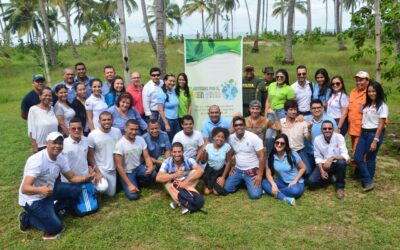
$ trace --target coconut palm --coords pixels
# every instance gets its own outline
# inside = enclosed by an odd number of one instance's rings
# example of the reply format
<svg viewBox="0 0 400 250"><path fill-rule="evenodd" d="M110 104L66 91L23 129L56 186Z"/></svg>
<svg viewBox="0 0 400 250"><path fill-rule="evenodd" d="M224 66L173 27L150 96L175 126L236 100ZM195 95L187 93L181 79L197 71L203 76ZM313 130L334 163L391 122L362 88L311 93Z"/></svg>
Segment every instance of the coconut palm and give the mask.
<svg viewBox="0 0 400 250"><path fill-rule="evenodd" d="M287 33L286 45L285 50L285 57L283 63L286 64L294 64L294 62L292 50L292 42L293 30L294 14L295 10L296 0L289 0L288 5L288 10L287 8L288 14Z"/></svg>
<svg viewBox="0 0 400 250"><path fill-rule="evenodd" d="M258 45L259 31L260 16L261 4L261 0L258 0L257 4L257 8L256 23L255 39L254 44L252 50L253 53L258 53L259 51Z"/></svg>
<svg viewBox="0 0 400 250"><path fill-rule="evenodd" d="M223 11L228 12L226 13L230 15L231 29L231 37L233 40L234 35L233 30L234 19L233 18L233 12L238 6L239 8L239 0L224 0L223 3L222 7Z"/></svg>
<svg viewBox="0 0 400 250"><path fill-rule="evenodd" d="M253 32L252 31L251 21L250 14L247 2L247 0L244 0L247 12L249 24L250 34L251 36Z"/></svg>
<svg viewBox="0 0 400 250"><path fill-rule="evenodd" d="M275 16L281 15L281 34L284 33L284 18L288 13L288 9L290 2L290 0L278 0L274 3L273 7L272 16L277 17ZM307 12L307 10L305 6L307 2L302 0L298 0L294 2L295 10L299 11L302 14L306 14Z"/></svg>
<svg viewBox="0 0 400 250"><path fill-rule="evenodd" d="M60 8L66 20L67 33L69 42L72 48L72 54L74 57L78 57L78 53L76 49L75 45L73 41L71 29L70 14L70 7L67 3L66 0L57 0L57 4Z"/></svg>
<svg viewBox="0 0 400 250"><path fill-rule="evenodd" d="M206 11L207 5L207 4L205 0L185 0L184 3L183 10L184 8L184 13L188 16L192 15L196 11L201 13L202 23L202 37L205 37L205 28L204 11Z"/></svg>
<svg viewBox="0 0 400 250"><path fill-rule="evenodd" d="M152 34L149 23L147 14L147 10L145 0L141 0L141 7L142 11L143 19L145 26L146 31L148 35L149 41L155 54L157 54L157 47Z"/></svg>
<svg viewBox="0 0 400 250"><path fill-rule="evenodd" d="M309 0L307 0L307 12L306 10L307 16L307 33L311 33L312 29L311 11L311 1Z"/></svg>
<svg viewBox="0 0 400 250"><path fill-rule="evenodd" d="M337 35L341 33L342 31L342 26L341 17L342 11L341 13L342 5L342 0L334 0L335 6L334 5L335 17L335 27L336 33ZM346 48L344 44L343 38L340 37L338 40L338 44L339 50L346 50Z"/></svg>
<svg viewBox="0 0 400 250"><path fill-rule="evenodd" d="M49 48L50 64L52 68L55 68L57 62L56 59L55 50L55 46L53 42L53 38L50 31L50 27L48 18L48 14L46 9L45 2L44 0L39 0L40 11L44 26L44 30L48 41Z"/></svg>
<svg viewBox="0 0 400 250"><path fill-rule="evenodd" d="M157 62L162 74L165 74L166 70L166 63L167 63L166 59L164 43L165 34L165 30L166 24L165 26L164 9L164 0L155 0L154 2L156 9L156 18L157 46Z"/></svg>

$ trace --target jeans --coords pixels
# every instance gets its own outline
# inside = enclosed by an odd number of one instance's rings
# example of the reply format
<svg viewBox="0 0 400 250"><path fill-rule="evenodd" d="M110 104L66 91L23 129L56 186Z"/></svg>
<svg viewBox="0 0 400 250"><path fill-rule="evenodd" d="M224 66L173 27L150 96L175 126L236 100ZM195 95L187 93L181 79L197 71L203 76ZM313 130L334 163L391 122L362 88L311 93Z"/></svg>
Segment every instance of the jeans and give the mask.
<svg viewBox="0 0 400 250"><path fill-rule="evenodd" d="M60 220L56 214L56 209L54 203L56 199L58 204L73 204L77 199L82 190L80 185L74 184L65 183L57 182L53 190L53 195L37 201L34 201L31 205L25 204L24 209L26 212L22 222L27 228L33 227L38 229L46 233L53 234L57 234L61 232L63 228Z"/></svg>
<svg viewBox="0 0 400 250"><path fill-rule="evenodd" d="M172 142L175 135L176 134L180 131L181 131L181 127L178 119L168 119L167 117L167 120L171 130L169 131L171 132L167 132L170 142ZM164 131L166 131L164 122L163 122L161 118L160 121L161 129Z"/></svg>
<svg viewBox="0 0 400 250"><path fill-rule="evenodd" d="M141 165L135 169L130 173L126 173L127 176L130 182L137 188L142 187L146 185L151 181L155 179L156 173L155 169L150 175L146 175L146 169L145 165ZM127 184L121 179L121 184L123 188L126 197L130 200L138 200L140 197L140 192L132 193L129 192Z"/></svg>
<svg viewBox="0 0 400 250"><path fill-rule="evenodd" d="M274 138L276 137L276 131L270 128L269 127L266 131L266 135L265 136L266 140L266 144L268 152L268 155L271 150L272 150L274 142ZM286 115L284 109L282 108L283 109L278 109L274 110L276 113L278 118L280 119L285 118ZM273 123L275 120L275 116L268 114L268 119L272 121ZM265 157L268 158L268 157L269 156Z"/></svg>
<svg viewBox="0 0 400 250"><path fill-rule="evenodd" d="M332 163L331 166L327 172L329 177L328 177L327 181L322 179L319 167L315 167L308 179L308 183L311 188L314 188L328 182L330 178L334 173L336 177L336 189L344 189L345 185L345 179L347 162L344 160L336 160L338 161Z"/></svg>
<svg viewBox="0 0 400 250"><path fill-rule="evenodd" d="M287 186L289 185L279 178L274 178L274 180L279 190L277 197L279 200L283 200L287 197L296 198L300 197L303 194L304 190L304 183L296 183L296 184L289 187ZM262 187L265 191L267 193L273 196L272 191L272 186L268 181L264 179L262 182Z"/></svg>
<svg viewBox="0 0 400 250"><path fill-rule="evenodd" d="M344 137L345 136L348 130L348 122L347 118L346 118L342 125L342 127L340 131L340 135L341 133ZM340 118L337 118L336 120L335 118L336 124L339 124Z"/></svg>
<svg viewBox="0 0 400 250"><path fill-rule="evenodd" d="M311 163L309 155L306 151L304 147L303 149L302 149L296 152L299 154L299 155L301 159L304 163L306 167L306 170L305 175L309 175L312 171L313 167L312 162Z"/></svg>
<svg viewBox="0 0 400 250"><path fill-rule="evenodd" d="M363 131L361 135L357 144L354 156L354 160L356 161L359 171L361 177L361 181L364 186L367 185L372 184L375 173L376 167L376 158L380 147L383 141L384 137L384 133L382 132L379 139L376 150L372 152L369 151L371 145L374 140L376 132L367 132ZM364 155L366 155L366 163L364 160Z"/></svg>
<svg viewBox="0 0 400 250"><path fill-rule="evenodd" d="M253 177L249 176L246 172L246 171L236 168L235 171L234 175L229 175L227 179L226 180L224 188L227 193L233 193L237 191L238 187L241 183L243 180L245 183L246 187L248 191L248 197L251 199L257 199L261 198L262 192L261 184L259 187L255 187L254 184Z"/></svg>

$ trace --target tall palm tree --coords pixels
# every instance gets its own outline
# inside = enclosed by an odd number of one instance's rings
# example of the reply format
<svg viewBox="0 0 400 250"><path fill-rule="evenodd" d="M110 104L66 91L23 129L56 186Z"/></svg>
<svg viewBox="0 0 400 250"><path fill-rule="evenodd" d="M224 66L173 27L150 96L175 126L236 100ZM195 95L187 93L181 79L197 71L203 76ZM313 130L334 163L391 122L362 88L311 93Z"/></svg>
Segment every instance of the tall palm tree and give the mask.
<svg viewBox="0 0 400 250"><path fill-rule="evenodd" d="M202 23L202 37L205 37L205 28L204 11L206 10L207 6L207 4L205 0L185 0L184 3L184 14L185 12L187 16L193 15L192 14L197 11L201 13Z"/></svg>
<svg viewBox="0 0 400 250"><path fill-rule="evenodd" d="M326 14L325 12L325 32L326 34L328 30L327 26L328 28L328 0L323 0L323 3L325 3L325 8L326 6L325 10Z"/></svg>
<svg viewBox="0 0 400 250"><path fill-rule="evenodd" d="M266 0L266 9L265 24L265 30L267 33L268 29L268 19L269 13L268 15L269 5L269 0Z"/></svg>
<svg viewBox="0 0 400 250"><path fill-rule="evenodd" d="M335 6L334 5L335 17L335 27L336 33L337 35L341 33L342 32L341 13L342 0L334 0ZM346 48L344 44L343 38L339 38L341 39L338 39L338 44L339 50L346 50Z"/></svg>
<svg viewBox="0 0 400 250"><path fill-rule="evenodd" d="M72 35L71 29L70 14L70 9L65 0L61 0L61 1L59 4L61 10L66 20L66 24L68 37L69 42L72 48L72 54L74 57L78 57L79 54L78 53L73 40Z"/></svg>
<svg viewBox="0 0 400 250"><path fill-rule="evenodd" d="M278 1L274 3L273 7L272 16L275 17L279 15L280 15L281 19L281 34L283 33L284 29L284 18L288 13L288 9L290 2L290 0L276 0ZM303 14L306 14L307 10L305 6L306 5L306 1L301 0L297 0L296 2L295 0L295 10L296 10Z"/></svg>
<svg viewBox="0 0 400 250"><path fill-rule="evenodd" d="M128 49L126 31L125 15L124 6L124 0L117 0L117 6L118 10L119 22L121 41L122 57L123 64L124 76L125 82L129 82L130 81L129 70L129 60Z"/></svg>
<svg viewBox="0 0 400 250"><path fill-rule="evenodd" d="M157 46L155 42L151 31L150 26L148 19L147 10L145 0L141 0L141 6L143 18L144 23L145 27L149 40L150 43L155 54L157 54Z"/></svg>
<svg viewBox="0 0 400 250"><path fill-rule="evenodd" d="M380 5L379 0L375 0L374 4L375 20L375 70L376 74L375 75L376 81L381 82L381 22L380 9Z"/></svg>
<svg viewBox="0 0 400 250"><path fill-rule="evenodd" d="M74 0L73 2L72 0L71 10L75 10L75 13L74 24L78 26L79 43L82 43L81 26L85 26L87 31L89 31L94 24L96 22L97 18L93 13L97 13L96 9L99 9L99 3L95 2L92 0Z"/></svg>
<svg viewBox="0 0 400 250"><path fill-rule="evenodd" d="M261 25L261 32L264 32L264 26L265 10L265 0L262 0L262 11L261 18L262 16Z"/></svg>
<svg viewBox="0 0 400 250"><path fill-rule="evenodd" d="M261 6L261 0L258 0L257 5L256 23L255 39L252 50L253 53L258 53L259 51L258 45L259 31L260 16Z"/></svg>
<svg viewBox="0 0 400 250"><path fill-rule="evenodd" d="M311 8L311 1L309 0L307 0L307 33L311 33L312 29Z"/></svg>
<svg viewBox="0 0 400 250"><path fill-rule="evenodd" d="M43 20L45 33L48 41L49 48L50 64L52 68L55 68L56 64L57 64L56 57L55 47L53 41L52 35L51 35L49 22L48 17L48 13L47 13L44 0L39 0L40 12L41 12L42 20Z"/></svg>
<svg viewBox="0 0 400 250"><path fill-rule="evenodd" d="M164 7L164 0L155 0L154 2L156 9L156 17L157 47L157 62L162 74L165 74L166 70L166 66L167 62L166 59L164 43L165 33L165 28Z"/></svg>
<svg viewBox="0 0 400 250"><path fill-rule="evenodd" d="M251 36L253 32L252 31L251 21L250 14L247 2L247 0L244 0L247 12L249 24L250 34Z"/></svg>
<svg viewBox="0 0 400 250"><path fill-rule="evenodd" d="M2 36L5 44L9 45L10 43L10 34L5 28L7 25L6 20L5 22L3 18L1 21L0 19L1 30ZM0 9L1 13L4 13L4 8L3 4L0 0Z"/></svg>
<svg viewBox="0 0 400 250"><path fill-rule="evenodd" d="M287 31L287 35L285 51L285 57L283 63L286 64L294 64L294 62L292 50L292 42L293 30L294 16L296 0L289 0L288 7L288 16Z"/></svg>
<svg viewBox="0 0 400 250"><path fill-rule="evenodd" d="M233 12L238 6L239 8L239 0L226 0L224 1L223 2L223 8L222 6L223 11L225 11L230 15L231 27L231 36L232 40L234 38L233 27L234 25Z"/></svg>

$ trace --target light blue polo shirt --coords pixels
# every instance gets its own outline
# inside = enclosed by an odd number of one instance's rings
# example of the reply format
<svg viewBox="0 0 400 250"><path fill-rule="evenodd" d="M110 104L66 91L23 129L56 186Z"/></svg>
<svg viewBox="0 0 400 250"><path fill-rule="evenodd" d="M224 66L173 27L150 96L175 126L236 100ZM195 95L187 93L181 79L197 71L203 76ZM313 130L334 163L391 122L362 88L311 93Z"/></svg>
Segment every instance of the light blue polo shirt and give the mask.
<svg viewBox="0 0 400 250"><path fill-rule="evenodd" d="M203 138L209 138L209 141L212 141L211 135L212 131L215 127L220 127L225 128L229 130L231 122L231 119L229 118L224 117L220 117L219 121L217 123L213 123L209 117L203 122L202 127L202 131L201 131Z"/></svg>
<svg viewBox="0 0 400 250"><path fill-rule="evenodd" d="M165 151L170 151L171 149L171 144L167 133L163 131L160 131L160 133L157 139L155 140L154 141L149 133L144 134L143 137L147 145L147 148L151 157L155 159L157 159L165 153Z"/></svg>
<svg viewBox="0 0 400 250"><path fill-rule="evenodd" d="M292 158L294 165L295 166L291 166L288 161L286 153L284 153L284 156L282 160L280 160L277 155L278 154L274 154L274 168L275 170L278 174L280 179L286 183L288 184L294 180L297 175L299 171L297 165L301 160L301 159L298 153L294 151L292 151ZM298 182L299 183L303 183L305 179L301 178L300 178Z"/></svg>
<svg viewBox="0 0 400 250"><path fill-rule="evenodd" d="M305 139L304 144L305 142L305 148L307 153L313 154L314 151L313 146L313 142L316 137L322 134L321 128L322 126L323 121L328 120L332 122L333 124L333 128L336 129L337 129L337 124L335 120L331 117L325 114L324 113L322 117L319 121L315 121L312 117L312 115L305 116L304 118L307 123L310 121L313 123L311 133L312 131L312 141Z"/></svg>
<svg viewBox="0 0 400 250"><path fill-rule="evenodd" d="M322 104L326 104L329 99L331 95L331 90L329 87L326 91L325 95L321 96L319 96L319 94L320 88L318 83L314 83L313 88L313 99L319 99L324 103Z"/></svg>
<svg viewBox="0 0 400 250"><path fill-rule="evenodd" d="M111 106L108 110L112 115L113 121L113 127L117 128L121 131L121 135L125 133L125 124L129 119L133 119L137 121L139 124L140 129L145 130L147 129L147 124L142 118L136 109L132 108L130 108L126 116L127 117L123 117L121 113L117 110L115 106Z"/></svg>
<svg viewBox="0 0 400 250"><path fill-rule="evenodd" d="M174 119L178 119L178 109L179 101L175 91L175 89L171 90L173 91L167 91L167 93L162 92L164 91L159 91L157 98L157 104L163 104L164 106L164 113L166 118L169 119L173 120ZM167 96L168 94L168 102L166 102Z"/></svg>
<svg viewBox="0 0 400 250"><path fill-rule="evenodd" d="M102 95L105 96L110 92L110 88L111 88L109 84L107 84L109 83L105 81L103 82L102 83Z"/></svg>

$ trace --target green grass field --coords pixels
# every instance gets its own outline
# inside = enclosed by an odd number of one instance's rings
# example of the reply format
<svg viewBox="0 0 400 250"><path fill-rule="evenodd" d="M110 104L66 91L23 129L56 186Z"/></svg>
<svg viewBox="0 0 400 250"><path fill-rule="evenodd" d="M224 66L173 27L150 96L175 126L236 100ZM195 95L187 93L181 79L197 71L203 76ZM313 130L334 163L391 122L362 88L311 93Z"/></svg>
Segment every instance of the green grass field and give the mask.
<svg viewBox="0 0 400 250"><path fill-rule="evenodd" d="M393 88L389 100L391 123L384 144L380 151L377 162L376 189L368 193L362 193L360 182L347 178L345 201L337 201L333 186L312 192L307 190L294 207L290 207L269 196L256 201L249 201L244 190L226 197L207 197L204 210L209 214L198 213L182 216L179 211L169 209L169 197L159 184L143 190L140 201L129 202L120 191L114 198L102 198L100 212L83 218L68 216L62 218L66 229L59 240L48 242L41 240L42 233L33 229L27 234L19 233L17 216L21 209L17 203L19 187L25 162L31 151L25 121L20 118L20 100L31 88L31 78L34 73L43 71L37 64L31 52L9 51L12 59L0 59L0 130L0 248L5 249L38 249L43 248L56 249L108 249L112 248L149 249L287 249L397 249L400 235L400 182L399 155L392 146L394 137L398 133L399 101L400 94L394 90L394 83L383 82L386 88ZM359 62L353 62L348 59L353 52L351 44L347 44L349 51L339 52L333 39L324 44L312 48L299 44L294 47L295 64L307 64L312 81L316 68L325 67L331 75L343 74L348 91L354 86L352 76L361 69L373 72L373 58L366 58ZM120 47L101 50L83 45L79 50L80 58L72 58L70 50L64 49L59 52L60 66L52 72L53 83L62 80L62 68L80 61L87 63L89 75L102 78L102 67L107 64L114 64L121 74ZM129 51L131 69L142 73L144 82L148 81L148 70L156 61L150 45L141 43L130 44ZM244 45L244 64L253 64L261 77L261 68L272 64L276 70L280 67L274 58L284 53L281 46L261 47L258 54L250 54L251 46ZM167 44L168 72L178 73L184 71L183 56L183 44ZM295 81L294 74L295 66L284 66L290 73L291 82Z"/></svg>

